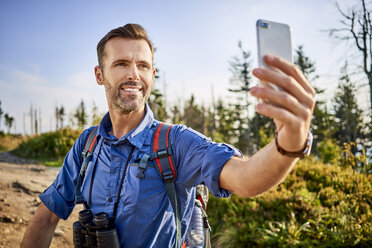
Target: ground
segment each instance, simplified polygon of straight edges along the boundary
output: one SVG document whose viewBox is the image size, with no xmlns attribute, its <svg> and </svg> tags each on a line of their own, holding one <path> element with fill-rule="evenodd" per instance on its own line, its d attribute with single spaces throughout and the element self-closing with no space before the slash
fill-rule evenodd
<svg viewBox="0 0 372 248">
<path fill-rule="evenodd" d="M 27 227 L 37 207 L 41 203 L 38 195 L 44 191 L 54 180 L 60 168 L 47 167 L 42 165 L 33 164 L 32 161 L 27 161 L 16 157 L 8 152 L 0 153 L 0 244 L 0 248 L 5 248 L 20 247 L 20 245 Z M 77 220 L 77 214 L 81 207 L 76 207 L 72 214 L 67 221 L 60 220 L 50 247 L 60 248 L 67 247 L 73 247 L 72 238 L 72 223 Z"/>
</svg>

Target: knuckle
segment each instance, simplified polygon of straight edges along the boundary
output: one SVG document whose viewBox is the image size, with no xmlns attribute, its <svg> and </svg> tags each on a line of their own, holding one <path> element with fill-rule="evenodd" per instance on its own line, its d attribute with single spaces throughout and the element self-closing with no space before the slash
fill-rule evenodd
<svg viewBox="0 0 372 248">
<path fill-rule="evenodd" d="M 281 95 L 281 102 L 285 104 L 292 104 L 293 102 L 292 97 L 288 94 L 283 92 Z"/>
<path fill-rule="evenodd" d="M 286 86 L 290 87 L 290 88 L 294 86 L 294 81 L 293 83 L 294 79 L 291 77 L 287 77 L 289 76 L 285 77 L 284 82 Z"/>
<path fill-rule="evenodd" d="M 313 98 L 315 96 L 316 92 L 314 88 L 312 86 L 311 88 L 311 92 L 310 92 Z"/>
<path fill-rule="evenodd" d="M 289 70 L 290 74 L 295 76 L 296 75 L 300 75 L 301 71 L 300 70 L 296 65 L 292 64 L 289 68 Z"/>
<path fill-rule="evenodd" d="M 304 117 L 306 121 L 310 116 L 311 116 L 312 112 L 310 109 L 306 108 L 305 107 L 304 113 Z"/>
<path fill-rule="evenodd" d="M 308 97 L 308 101 L 309 105 L 311 108 L 312 110 L 315 106 L 316 102 L 313 95 L 311 95 Z"/>
</svg>

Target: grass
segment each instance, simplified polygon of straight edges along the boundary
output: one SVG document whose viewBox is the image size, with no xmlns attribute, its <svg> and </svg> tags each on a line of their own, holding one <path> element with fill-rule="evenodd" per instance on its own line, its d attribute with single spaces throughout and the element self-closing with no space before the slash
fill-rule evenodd
<svg viewBox="0 0 372 248">
<path fill-rule="evenodd" d="M 21 143 L 27 139 L 28 138 L 20 135 L 6 134 L 0 132 L 0 152 L 4 152 L 9 151 L 16 149 L 19 145 Z"/>
</svg>

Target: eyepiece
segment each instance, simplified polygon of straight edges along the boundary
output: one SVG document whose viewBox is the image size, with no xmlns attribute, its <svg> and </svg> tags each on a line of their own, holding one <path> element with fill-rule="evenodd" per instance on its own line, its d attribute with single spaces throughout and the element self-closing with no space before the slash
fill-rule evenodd
<svg viewBox="0 0 372 248">
<path fill-rule="evenodd" d="M 108 214 L 104 212 L 100 212 L 95 215 L 95 222 L 96 226 L 101 226 L 99 227 L 106 226 L 110 223 L 109 222 Z"/>
<path fill-rule="evenodd" d="M 83 210 L 79 212 L 79 220 L 82 224 L 86 225 L 85 224 L 92 222 L 93 218 L 92 212 L 91 211 L 87 209 L 88 210 Z"/>
</svg>

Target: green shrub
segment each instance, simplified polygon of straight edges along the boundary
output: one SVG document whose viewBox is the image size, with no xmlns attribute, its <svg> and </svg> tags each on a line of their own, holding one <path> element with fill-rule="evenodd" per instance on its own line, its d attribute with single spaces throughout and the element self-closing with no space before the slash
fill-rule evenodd
<svg viewBox="0 0 372 248">
<path fill-rule="evenodd" d="M 316 148 L 316 151 L 319 157 L 319 159 L 325 163 L 335 164 L 339 162 L 341 158 L 341 149 L 337 142 L 338 141 L 336 141 L 332 139 L 326 138 L 319 142 L 319 143 Z"/>
<path fill-rule="evenodd" d="M 211 196 L 208 206 L 208 215 L 212 229 L 213 247 L 372 247 L 372 216 L 371 209 L 372 197 L 371 176 L 358 173 L 350 167 L 344 167 L 336 165 L 327 165 L 317 162 L 313 157 L 299 162 L 284 182 L 274 189 L 260 196 L 246 199 L 235 195 L 227 199 L 218 199 Z"/>
<path fill-rule="evenodd" d="M 70 149 L 80 134 L 80 131 L 78 131 L 67 129 L 62 129 L 57 131 L 45 133 L 31 138 L 27 140 L 22 142 L 13 152 L 19 156 L 26 158 L 34 159 L 43 161 L 47 164 L 51 164 L 55 166 L 55 161 L 61 161 Z"/>
</svg>

